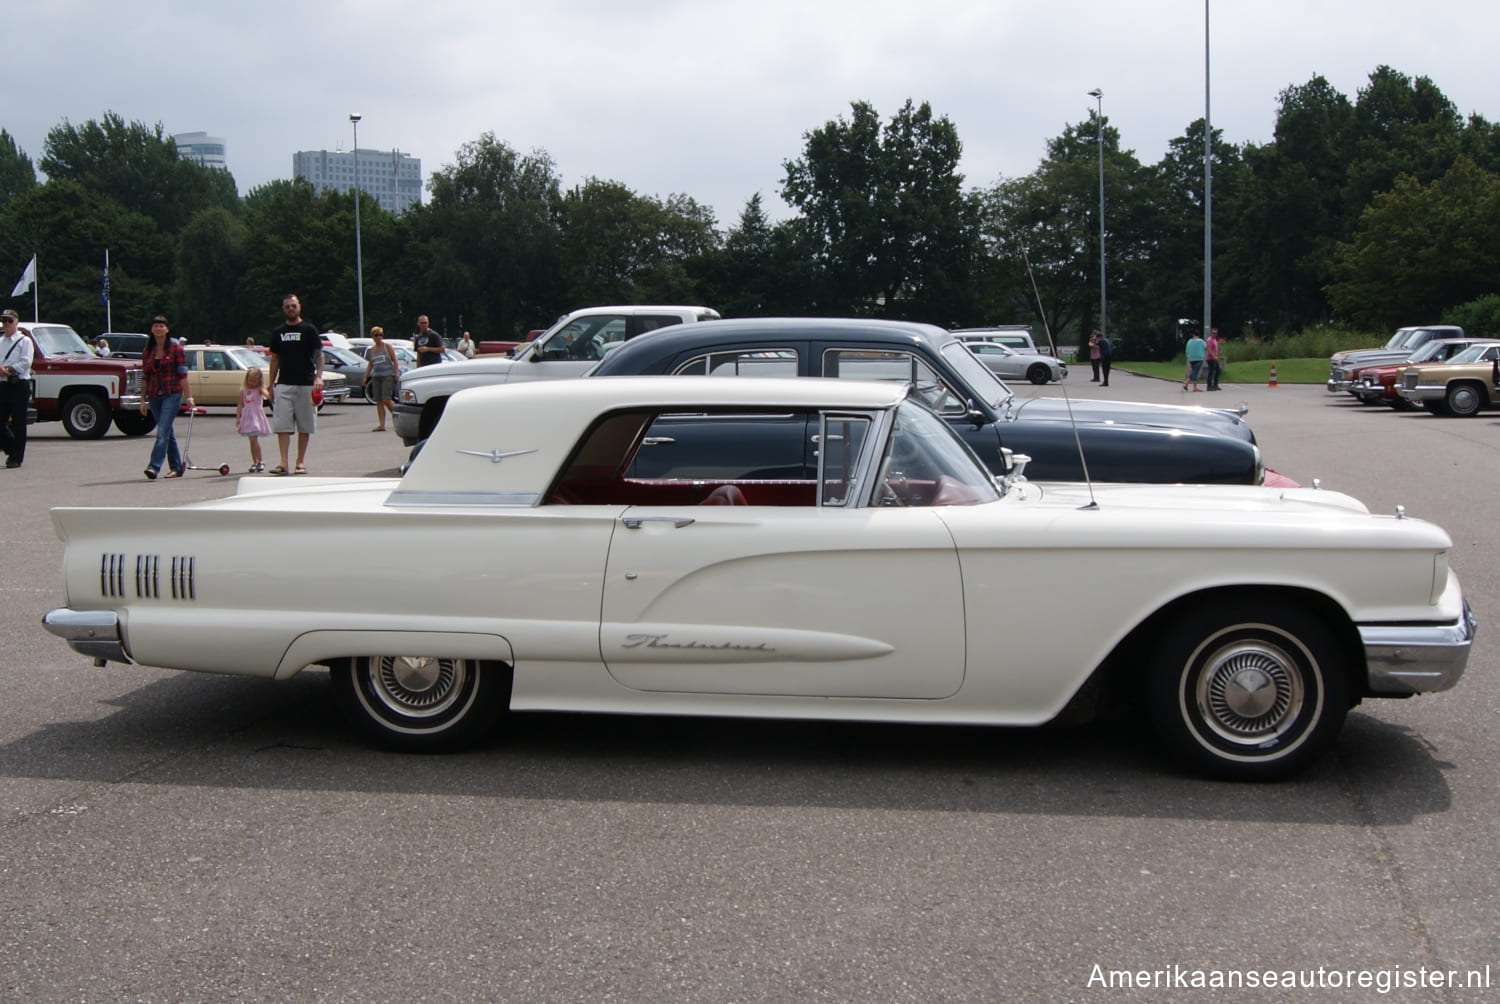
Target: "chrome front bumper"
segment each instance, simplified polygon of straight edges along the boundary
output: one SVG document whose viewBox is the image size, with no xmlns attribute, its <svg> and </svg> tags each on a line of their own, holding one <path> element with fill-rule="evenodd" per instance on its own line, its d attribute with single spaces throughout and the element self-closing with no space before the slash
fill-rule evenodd
<svg viewBox="0 0 1500 1004">
<path fill-rule="evenodd" d="M 76 611 L 69 608 L 57 608 L 44 615 L 42 622 L 47 631 L 63 639 L 77 652 L 93 659 L 96 665 L 103 665 L 107 660 L 128 664 L 132 661 L 125 650 L 118 615 L 112 611 Z"/>
<path fill-rule="evenodd" d="M 1457 623 L 1444 625 L 1398 626 L 1361 626 L 1359 630 L 1366 654 L 1369 690 L 1375 695 L 1406 695 L 1447 690 L 1455 685 L 1464 672 L 1477 625 L 1469 604 L 1465 600 L 1462 615 Z"/>
</svg>

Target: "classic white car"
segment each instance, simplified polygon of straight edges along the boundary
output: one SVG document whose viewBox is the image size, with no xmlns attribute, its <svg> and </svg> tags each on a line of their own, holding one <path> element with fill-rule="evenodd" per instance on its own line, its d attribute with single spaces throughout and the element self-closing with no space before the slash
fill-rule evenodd
<svg viewBox="0 0 1500 1004">
<path fill-rule="evenodd" d="M 1354 702 L 1453 687 L 1467 662 L 1474 624 L 1447 559 L 1452 542 L 1440 527 L 1400 514 L 1376 516 L 1338 492 L 1251 486 L 1053 485 L 994 478 L 946 423 L 895 383 L 794 379 L 735 380 L 673 376 L 549 382 L 476 389 L 455 396 L 425 449 L 402 479 L 243 479 L 232 497 L 168 508 L 54 508 L 52 519 L 65 547 L 66 606 L 46 614 L 45 627 L 96 660 L 285 679 L 314 664 L 328 665 L 338 705 L 374 741 L 412 750 L 472 742 L 490 732 L 503 709 L 1032 725 L 1117 708 L 1139 713 L 1189 766 L 1214 775 L 1260 780 L 1297 770 L 1329 747 Z M 387 555 L 370 575 L 294 558 L 339 533 L 379 536 L 385 528 L 407 545 L 405 603 L 390 609 Z M 1103 571 L 1127 586 L 1096 593 L 1088 620 L 1058 629 L 1055 607 Z M 246 537 L 279 543 L 247 550 Z"/>
</svg>

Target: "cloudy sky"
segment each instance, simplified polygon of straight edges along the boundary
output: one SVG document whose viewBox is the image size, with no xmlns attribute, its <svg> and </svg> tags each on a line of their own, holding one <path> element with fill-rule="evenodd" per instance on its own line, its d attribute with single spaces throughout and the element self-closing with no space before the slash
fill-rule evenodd
<svg viewBox="0 0 1500 1004">
<path fill-rule="evenodd" d="M 869 101 L 884 121 L 909 97 L 954 121 L 965 148 L 962 169 L 972 187 L 1033 171 L 1049 138 L 1089 116 L 1091 88 L 1103 88 L 1105 116 L 1142 160 L 1153 163 L 1204 109 L 1204 3 L 1200 0 L 593 0 L 262 0 L 256 4 L 190 0 L 49 0 L 9 6 L 4 31 L 9 62 L 0 75 L 0 123 L 37 162 L 48 130 L 65 119 L 77 124 L 110 111 L 175 132 L 203 131 L 227 139 L 229 166 L 242 192 L 290 174 L 294 150 L 350 148 L 349 113 L 359 112 L 361 149 L 397 149 L 421 158 L 424 176 L 451 162 L 458 147 L 487 131 L 521 151 L 546 150 L 567 187 L 593 176 L 617 181 L 644 195 L 686 194 L 714 208 L 722 225 L 733 224 L 748 197 L 760 191 L 773 218 L 788 215 L 778 196 L 783 161 L 800 155 L 804 133 L 848 113 L 850 101 Z M 1492 0 L 1213 0 L 1211 12 L 1212 122 L 1233 143 L 1270 140 L 1279 91 L 1320 74 L 1352 99 L 1378 64 L 1431 78 L 1461 111 L 1500 121 L 1500 65 L 1493 48 L 1500 17 Z"/>
</svg>

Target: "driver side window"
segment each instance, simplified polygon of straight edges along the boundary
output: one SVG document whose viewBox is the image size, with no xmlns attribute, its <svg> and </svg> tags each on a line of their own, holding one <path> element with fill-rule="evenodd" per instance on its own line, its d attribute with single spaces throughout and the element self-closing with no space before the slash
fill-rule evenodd
<svg viewBox="0 0 1500 1004">
<path fill-rule="evenodd" d="M 913 395 L 943 416 L 964 415 L 967 410 L 963 397 L 952 390 L 942 376 L 923 360 L 907 352 L 896 351 L 831 349 L 824 353 L 823 376 L 861 380 L 902 381 L 912 385 Z"/>
</svg>

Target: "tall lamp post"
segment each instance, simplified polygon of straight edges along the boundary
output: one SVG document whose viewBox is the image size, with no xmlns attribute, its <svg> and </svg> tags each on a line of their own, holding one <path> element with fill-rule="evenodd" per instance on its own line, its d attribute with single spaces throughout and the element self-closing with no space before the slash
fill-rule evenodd
<svg viewBox="0 0 1500 1004">
<path fill-rule="evenodd" d="M 1106 316 L 1106 264 L 1105 241 L 1104 153 L 1102 129 L 1102 89 L 1096 88 L 1087 93 L 1097 100 L 1097 132 L 1099 175 L 1099 240 L 1100 268 L 1100 313 L 1099 328 L 1101 335 L 1107 335 Z"/>
<path fill-rule="evenodd" d="M 357 336 L 362 337 L 366 334 L 365 323 L 362 278 L 362 246 L 360 228 L 360 180 L 358 174 L 358 151 L 357 128 L 362 116 L 356 113 L 351 113 L 348 118 L 352 124 L 354 140 L 354 182 L 356 261 L 358 328 Z"/>
</svg>

